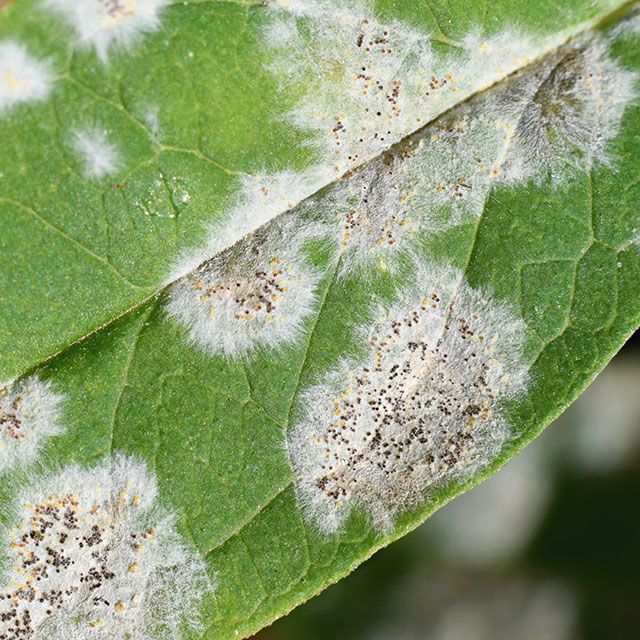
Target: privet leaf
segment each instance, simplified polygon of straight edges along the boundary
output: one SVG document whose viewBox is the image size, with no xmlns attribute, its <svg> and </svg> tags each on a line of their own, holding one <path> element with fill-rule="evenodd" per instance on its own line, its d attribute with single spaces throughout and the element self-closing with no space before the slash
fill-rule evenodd
<svg viewBox="0 0 640 640">
<path fill-rule="evenodd" d="M 2 587 L 0 638 L 228 638 L 249 635 L 325 587 L 508 460 L 579 394 L 639 324 L 638 181 L 638 18 L 632 6 L 564 2 L 552 8 L 495 6 L 483 17 L 470 2 L 429 10 L 398 2 L 368 4 L 303 0 L 269 3 L 51 0 L 11 5 L 0 14 L 0 133 L 6 153 L 1 161 L 2 262 L 0 435 Z"/>
</svg>

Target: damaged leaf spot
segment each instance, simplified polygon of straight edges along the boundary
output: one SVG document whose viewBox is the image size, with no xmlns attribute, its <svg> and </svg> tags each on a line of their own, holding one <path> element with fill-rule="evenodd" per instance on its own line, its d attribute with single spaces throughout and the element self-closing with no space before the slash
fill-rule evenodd
<svg viewBox="0 0 640 640">
<path fill-rule="evenodd" d="M 596 162 L 612 164 L 608 143 L 617 135 L 626 108 L 636 97 L 637 75 L 619 66 L 609 55 L 610 43 L 601 35 L 565 46 L 551 57 L 516 74 L 500 86 L 457 107 L 381 156 L 351 172 L 332 189 L 329 196 L 315 205 L 338 219 L 338 232 L 343 274 L 374 267 L 386 271 L 399 264 L 398 254 L 414 255 L 420 236 L 440 231 L 479 218 L 492 188 L 529 180 L 541 181 L 548 178 L 557 186 L 576 172 L 587 170 Z"/>
<path fill-rule="evenodd" d="M 304 129 L 315 133 L 315 143 L 319 156 L 333 168 L 334 177 L 352 169 L 380 153 L 468 96 L 487 87 L 527 64 L 561 41 L 538 41 L 516 30 L 503 32 L 489 38 L 474 33 L 452 47 L 451 54 L 435 53 L 428 35 L 398 21 L 380 22 L 371 2 L 337 2 L 330 0 L 310 0 L 306 2 L 273 2 L 271 19 L 264 33 L 265 44 L 272 53 L 271 69 L 285 86 L 306 87 L 305 93 L 290 115 L 292 122 Z"/>
<path fill-rule="evenodd" d="M 320 383 L 308 389 L 303 396 L 304 416 L 289 434 L 288 444 L 302 507 L 322 531 L 335 531 L 355 506 L 365 510 L 378 530 L 388 531 L 399 513 L 423 503 L 439 487 L 456 480 L 465 480 L 495 458 L 510 433 L 503 412 L 504 402 L 522 391 L 528 374 L 521 354 L 526 328 L 507 306 L 501 305 L 468 286 L 455 271 L 420 270 L 416 286 L 404 292 L 392 308 L 379 310 L 383 319 L 360 331 L 366 354 L 362 358 L 346 360 Z"/>
<path fill-rule="evenodd" d="M 607 145 L 619 132 L 624 111 L 637 95 L 637 74 L 625 69 L 609 56 L 610 40 L 600 34 L 577 40 L 526 73 L 521 73 L 510 83 L 494 92 L 488 108 L 496 111 L 503 123 L 508 121 L 513 130 L 513 138 L 509 155 L 504 165 L 504 179 L 509 182 L 531 178 L 538 179 L 550 173 L 557 183 L 566 177 L 568 171 L 587 170 L 596 162 L 607 164 L 611 161 Z"/>
<path fill-rule="evenodd" d="M 57 638 L 126 640 L 133 638 L 144 640 L 159 636 L 178 640 L 183 625 L 201 631 L 197 610 L 201 595 L 211 588 L 201 559 L 182 542 L 175 529 L 174 516 L 158 505 L 156 482 L 140 461 L 119 456 L 92 468 L 69 466 L 22 489 L 14 503 L 13 524 L 3 532 L 5 555 L 3 588 L 0 592 L 1 640 L 28 640 L 32 638 Z"/>
<path fill-rule="evenodd" d="M 48 438 L 62 433 L 59 414 L 62 397 L 56 393 L 50 383 L 42 381 L 36 376 L 33 376 L 5 386 L 0 386 L 0 474 L 5 470 L 33 462 Z"/>
</svg>

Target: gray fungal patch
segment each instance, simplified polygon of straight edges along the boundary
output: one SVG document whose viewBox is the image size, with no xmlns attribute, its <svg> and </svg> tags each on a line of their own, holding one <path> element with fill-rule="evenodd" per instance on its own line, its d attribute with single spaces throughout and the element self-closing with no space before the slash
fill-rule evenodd
<svg viewBox="0 0 640 640">
<path fill-rule="evenodd" d="M 294 224 L 294 216 L 288 215 L 276 220 L 205 263 L 172 286 L 167 307 L 168 314 L 188 329 L 190 341 L 209 353 L 234 357 L 247 355 L 259 348 L 274 348 L 293 343 L 299 336 L 305 319 L 312 311 L 316 298 L 315 291 L 321 273 L 311 265 L 305 252 L 304 245 L 315 232 L 315 227 Z"/>
<path fill-rule="evenodd" d="M 511 182 L 532 178 L 537 179 L 550 174 L 556 183 L 561 183 L 571 172 L 588 170 L 597 162 L 611 165 L 608 143 L 618 134 L 626 107 L 637 98 L 637 74 L 620 66 L 610 55 L 611 39 L 597 34 L 574 42 L 525 73 L 518 74 L 512 81 L 493 93 L 488 104 L 489 109 L 495 109 L 499 118 L 509 123 L 514 130 L 510 151 L 503 168 L 505 180 Z"/>
<path fill-rule="evenodd" d="M 61 434 L 63 430 L 60 423 L 60 405 L 63 397 L 56 393 L 51 383 L 41 380 L 35 375 L 4 386 L 0 385 L 0 474 L 8 469 L 31 463 L 36 459 L 42 447 L 50 437 Z"/>
<path fill-rule="evenodd" d="M 155 479 L 140 461 L 122 455 L 93 467 L 69 466 L 54 474 L 40 478 L 22 489 L 15 499 L 10 517 L 12 524 L 1 531 L 4 550 L 2 581 L 0 585 L 0 640 L 149 640 L 160 637 L 172 640 L 180 638 L 186 626 L 201 632 L 198 610 L 202 595 L 211 589 L 202 559 L 182 541 L 175 528 L 175 516 L 159 505 Z"/>
<path fill-rule="evenodd" d="M 637 79 L 635 74 L 623 68 L 609 56 L 610 41 L 599 35 L 567 45 L 549 58 L 518 73 L 501 85 L 451 110 L 384 154 L 351 172 L 313 206 L 327 211 L 326 219 L 337 218 L 336 240 L 343 257 L 341 271 L 343 275 L 374 268 L 388 270 L 399 264 L 398 254 L 408 254 L 413 260 L 420 237 L 478 219 L 493 188 L 531 180 L 541 181 L 547 177 L 557 186 L 564 184 L 573 173 L 587 170 L 596 162 L 612 164 L 609 142 L 618 134 L 626 106 L 635 99 Z"/>
<path fill-rule="evenodd" d="M 509 427 L 503 415 L 504 402 L 523 391 L 528 373 L 522 354 L 525 326 L 509 307 L 487 297 L 467 285 L 455 271 L 423 270 L 418 274 L 415 286 L 404 291 L 394 306 L 379 309 L 378 320 L 360 332 L 365 351 L 363 357 L 346 360 L 318 384 L 309 388 L 302 397 L 303 416 L 288 435 L 288 448 L 295 473 L 299 498 L 307 515 L 325 532 L 335 531 L 355 506 L 364 509 L 378 530 L 389 531 L 397 514 L 423 503 L 435 489 L 451 481 L 467 478 L 494 459 L 509 436 Z"/>
<path fill-rule="evenodd" d="M 362 164 L 474 93 L 488 87 L 562 43 L 570 34 L 556 34 L 548 38 L 535 38 L 512 28 L 488 38 L 475 32 L 458 42 L 449 41 L 449 54 L 434 51 L 430 35 L 400 21 L 381 22 L 371 1 L 308 0 L 271 2 L 271 18 L 264 32 L 265 45 L 272 54 L 271 69 L 281 81 L 303 95 L 290 114 L 291 121 L 301 128 L 314 134 L 313 143 L 324 163 L 339 175 Z"/>
</svg>

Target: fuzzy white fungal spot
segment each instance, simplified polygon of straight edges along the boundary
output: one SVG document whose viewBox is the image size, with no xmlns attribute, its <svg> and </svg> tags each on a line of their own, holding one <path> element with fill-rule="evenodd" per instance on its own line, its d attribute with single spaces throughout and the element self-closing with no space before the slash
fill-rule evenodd
<svg viewBox="0 0 640 640">
<path fill-rule="evenodd" d="M 631 36 L 640 34 L 640 9 L 635 9 L 626 16 L 614 27 L 613 32 L 615 36 Z"/>
<path fill-rule="evenodd" d="M 504 402 L 523 390 L 527 368 L 521 359 L 525 327 L 509 308 L 492 301 L 467 285 L 455 271 L 438 272 L 424 268 L 417 274 L 416 285 L 404 291 L 396 304 L 378 313 L 383 318 L 361 331 L 367 353 L 361 358 L 346 360 L 320 384 L 310 387 L 303 396 L 304 416 L 289 434 L 288 445 L 302 505 L 323 532 L 336 530 L 354 506 L 364 508 L 378 529 L 389 530 L 395 515 L 426 500 L 430 489 L 456 479 L 463 479 L 491 461 L 499 452 L 510 431 L 501 413 Z"/>
<path fill-rule="evenodd" d="M 205 245 L 180 256 L 165 283 L 171 283 L 284 211 L 293 208 L 343 174 L 350 179 L 339 184 L 330 201 L 347 198 L 329 213 L 339 217 L 342 229 L 343 275 L 364 263 L 384 269 L 392 267 L 391 253 L 413 249 L 411 241 L 422 233 L 464 222 L 480 213 L 494 183 L 541 177 L 551 168 L 558 179 L 570 154 L 573 166 L 607 159 L 606 144 L 617 132 L 625 105 L 633 98 L 635 77 L 609 58 L 604 38 L 564 45 L 561 54 L 548 54 L 572 36 L 569 31 L 538 39 L 513 29 L 487 38 L 475 32 L 451 46 L 451 54 L 434 53 L 428 36 L 396 20 L 383 25 L 368 2 L 324 0 L 278 0 L 269 4 L 271 10 L 262 35 L 270 53 L 269 69 L 300 98 L 288 118 L 313 136 L 310 143 L 319 152 L 316 163 L 304 170 L 243 177 L 239 196 L 223 218 L 210 229 Z M 394 157 L 395 172 L 380 166 L 379 156 L 400 140 L 413 133 L 416 144 L 403 150 L 414 158 Z M 527 66 L 516 79 L 465 104 L 465 99 Z M 382 208 L 369 204 L 387 189 L 397 201 Z M 603 98 L 610 91 L 613 108 L 603 110 Z M 567 56 L 563 78 L 557 61 Z M 547 90 L 554 105 L 545 105 Z M 572 34 L 591 25 L 580 24 Z M 582 164 L 571 154 L 582 155 Z M 353 178 L 352 171 L 364 166 Z"/>
<path fill-rule="evenodd" d="M 270 67 L 285 85 L 304 89 L 304 94 L 290 115 L 292 121 L 300 127 L 315 134 L 313 143 L 323 161 L 332 167 L 336 176 L 368 160 L 472 94 L 493 84 L 562 43 L 569 34 L 537 39 L 514 29 L 486 38 L 479 34 L 471 34 L 461 42 L 451 43 L 451 55 L 435 54 L 429 35 L 398 21 L 382 22 L 376 17 L 372 2 L 310 0 L 306 2 L 271 2 L 272 17 L 263 34 L 266 46 L 272 48 L 273 58 Z"/>
<path fill-rule="evenodd" d="M 242 175 L 239 186 L 239 194 L 235 202 L 221 219 L 213 224 L 208 231 L 206 243 L 202 247 L 187 252 L 177 260 L 166 282 L 167 284 L 189 273 L 212 256 L 230 247 L 247 235 L 265 224 L 280 214 L 292 208 L 313 193 L 315 180 L 310 173 L 289 171 L 284 171 L 279 173 L 251 175 Z"/>
<path fill-rule="evenodd" d="M 73 132 L 72 146 L 79 155 L 83 165 L 83 174 L 89 179 L 99 179 L 112 174 L 118 169 L 120 162 L 120 153 L 116 145 L 110 142 L 106 131 L 98 126 L 85 129 L 77 130 Z"/>
<path fill-rule="evenodd" d="M 315 299 L 315 289 L 320 277 L 320 272 L 309 264 L 303 245 L 313 234 L 313 227 L 295 226 L 290 216 L 272 222 L 268 227 L 255 233 L 202 265 L 173 286 L 167 308 L 168 313 L 189 329 L 190 340 L 208 352 L 232 357 L 247 354 L 259 347 L 272 348 L 291 343 L 299 336 L 304 320 L 312 310 Z"/>
<path fill-rule="evenodd" d="M 504 179 L 511 182 L 528 178 L 539 178 L 550 174 L 557 183 L 566 177 L 567 170 L 587 170 L 596 162 L 609 164 L 608 144 L 619 132 L 624 111 L 637 95 L 637 74 L 623 68 L 609 56 L 610 41 L 598 34 L 587 39 L 580 39 L 499 89 L 493 92 L 487 106 L 497 113 L 497 126 L 510 126 L 514 134 L 504 168 Z"/>
<path fill-rule="evenodd" d="M 0 639 L 5 640 L 83 640 L 87 639 L 122 640 L 180 637 L 184 625 L 200 631 L 198 610 L 201 596 L 210 588 L 203 561 L 183 543 L 176 531 L 174 516 L 159 506 L 156 481 L 141 462 L 121 455 L 92 468 L 69 466 L 49 477 L 44 477 L 22 490 L 14 501 L 13 524 L 2 532 L 5 543 L 4 585 L 0 593 Z"/>
<path fill-rule="evenodd" d="M 53 82 L 53 75 L 49 64 L 30 55 L 25 45 L 13 40 L 2 40 L 0 44 L 0 115 L 18 104 L 42 101 L 49 96 Z"/>
<path fill-rule="evenodd" d="M 35 375 L 8 385 L 0 385 L 0 474 L 4 471 L 33 461 L 48 438 L 61 433 L 62 429 L 59 422 L 59 407 L 63 397 L 56 393 L 50 383 L 41 380 Z"/>
<path fill-rule="evenodd" d="M 161 136 L 160 119 L 159 115 L 160 111 L 159 107 L 156 105 L 148 105 L 142 112 L 142 119 L 148 130 L 149 136 L 153 143 L 158 144 Z"/>
<path fill-rule="evenodd" d="M 109 48 L 129 48 L 143 34 L 156 30 L 160 24 L 160 11 L 168 4 L 168 0 L 44 0 L 47 6 L 62 14 L 75 31 L 81 46 L 94 48 L 102 61 L 106 61 Z"/>
<path fill-rule="evenodd" d="M 490 92 L 479 96 L 450 111 L 393 150 L 369 162 L 338 183 L 329 194 L 313 200 L 313 207 L 327 210 L 327 217 L 337 216 L 343 275 L 365 268 L 392 269 L 399 264 L 398 254 L 413 256 L 421 236 L 475 219 L 481 214 L 490 191 L 497 185 L 511 184 L 527 179 L 542 180 L 548 176 L 559 185 L 573 172 L 586 170 L 596 162 L 610 163 L 608 143 L 619 131 L 625 108 L 635 97 L 637 76 L 619 65 L 608 56 L 609 43 L 599 36 L 563 47 L 558 53 L 518 74 Z"/>
</svg>

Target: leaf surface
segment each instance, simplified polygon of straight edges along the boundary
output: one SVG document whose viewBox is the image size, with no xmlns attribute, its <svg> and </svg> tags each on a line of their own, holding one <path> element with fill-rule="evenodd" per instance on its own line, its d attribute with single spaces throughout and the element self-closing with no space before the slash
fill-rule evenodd
<svg viewBox="0 0 640 640">
<path fill-rule="evenodd" d="M 346 7 L 339 23 L 328 21 L 326 3 L 270 8 L 230 2 L 189 2 L 164 6 L 159 27 L 124 44 L 105 39 L 80 47 L 62 18 L 49 30 L 32 2 L 23 2 L 0 15 L 0 33 L 16 34 L 60 70 L 46 99 L 0 111 L 0 134 L 16 155 L 2 164 L 2 376 L 22 376 L 0 394 L 4 580 L 10 632 L 26 624 L 52 637 L 245 637 L 351 571 L 372 553 L 416 526 L 437 508 L 502 465 L 570 403 L 599 372 L 639 323 L 638 189 L 637 16 L 613 16 L 618 6 L 585 7 L 577 1 L 545 11 L 538 7 L 381 3 L 376 13 L 355 4 Z M 9 577 L 26 572 L 47 603 L 61 583 L 67 591 L 54 612 L 21 596 Z M 62 571 L 36 581 L 53 561 Z M 300 72 L 281 77 L 292 61 Z M 365 77 L 349 76 L 356 61 Z M 431 33 L 428 50 L 417 34 Z M 325 111 L 314 116 L 314 97 Z"/>
</svg>

